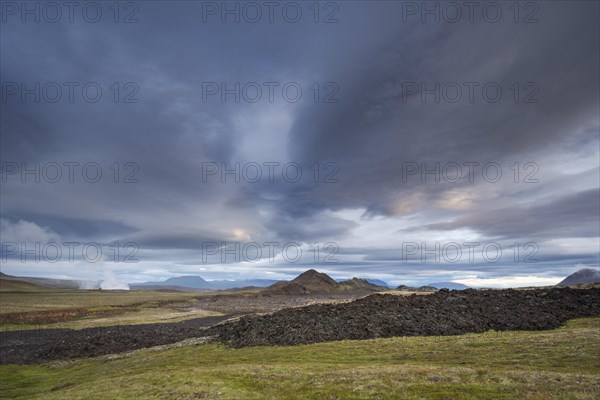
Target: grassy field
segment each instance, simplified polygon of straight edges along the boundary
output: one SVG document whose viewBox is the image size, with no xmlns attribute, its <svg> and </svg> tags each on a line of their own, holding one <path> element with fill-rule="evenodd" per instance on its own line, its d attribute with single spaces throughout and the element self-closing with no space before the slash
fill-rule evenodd
<svg viewBox="0 0 600 400">
<path fill-rule="evenodd" d="M 224 315 L 219 312 L 198 309 L 194 310 L 181 311 L 164 306 L 160 307 L 149 305 L 143 305 L 139 307 L 116 308 L 108 307 L 88 309 L 88 312 L 83 316 L 75 318 L 69 318 L 64 321 L 51 323 L 8 323 L 0 324 L 0 332 L 4 331 L 38 329 L 74 329 L 76 330 L 95 327 L 101 327 L 119 325 L 127 325 L 180 322 L 189 319 Z M 103 312 L 112 310 L 119 311 L 112 315 Z"/>
<path fill-rule="evenodd" d="M 47 289 L 36 291 L 5 291 L 0 294 L 0 331 L 18 329 L 47 328 L 64 328 L 79 329 L 96 326 L 161 322 L 176 322 L 184 319 L 220 315 L 219 313 L 202 310 L 192 310 L 188 308 L 204 293 L 180 292 L 123 291 L 88 291 Z"/>
<path fill-rule="evenodd" d="M 235 313 L 248 304 L 244 296 L 251 296 L 250 302 L 257 300 L 252 297 L 255 290 L 242 290 L 234 292 L 181 292 L 147 291 L 98 291 L 47 289 L 40 290 L 24 290 L 4 291 L 0 293 L 0 331 L 21 329 L 62 328 L 78 329 L 101 326 L 166 322 L 177 322 L 187 319 L 223 315 L 223 313 Z M 229 296 L 238 300 L 225 307 L 223 311 L 219 310 L 214 311 L 204 310 L 198 304 L 198 299 L 215 296 L 223 297 Z M 269 299 L 259 298 L 259 303 L 269 302 Z M 396 294 L 408 296 L 409 292 L 396 292 Z M 316 298 L 315 303 L 325 301 Z M 294 306 L 293 301 L 285 307 Z M 350 301 L 349 297 L 339 301 Z M 7 281 L 11 284 L 15 281 Z"/>
<path fill-rule="evenodd" d="M 69 309 L 82 307 L 86 308 L 108 306 L 123 306 L 147 303 L 156 303 L 162 301 L 174 301 L 178 300 L 185 301 L 191 300 L 195 297 L 202 295 L 202 293 L 184 292 L 126 291 L 96 291 L 62 290 L 49 289 L 48 290 L 21 292 L 4 292 L 0 294 L 0 314 L 18 312 Z"/>
<path fill-rule="evenodd" d="M 600 318 L 573 320 L 564 327 L 554 331 L 486 333 L 447 337 L 417 337 L 335 342 L 292 347 L 265 347 L 233 349 L 219 345 L 186 346 L 164 350 L 142 350 L 124 356 L 60 362 L 31 366 L 0 365 L 0 396 L 4 398 L 45 399 L 323 399 L 596 399 L 600 389 Z"/>
<path fill-rule="evenodd" d="M 46 291 L 50 290 L 43 287 L 26 282 L 17 280 L 9 280 L 0 278 L 0 293 L 10 291 Z"/>
</svg>

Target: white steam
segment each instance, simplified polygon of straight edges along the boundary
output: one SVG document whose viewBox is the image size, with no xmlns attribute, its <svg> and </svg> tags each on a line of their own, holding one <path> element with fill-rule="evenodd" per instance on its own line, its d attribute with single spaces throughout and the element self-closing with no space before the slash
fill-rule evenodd
<svg viewBox="0 0 600 400">
<path fill-rule="evenodd" d="M 100 288 L 104 290 L 131 290 L 128 284 L 120 281 L 112 271 L 106 270 L 104 272 L 104 278 L 100 284 Z"/>
<path fill-rule="evenodd" d="M 100 289 L 107 290 L 130 290 L 129 285 L 125 283 L 120 281 L 113 272 L 109 270 L 104 270 L 104 279 L 96 281 L 79 281 L 79 289 L 86 290 L 96 290 Z"/>
<path fill-rule="evenodd" d="M 101 281 L 79 281 L 79 289 L 86 290 L 92 290 L 99 289 L 100 287 Z"/>
</svg>

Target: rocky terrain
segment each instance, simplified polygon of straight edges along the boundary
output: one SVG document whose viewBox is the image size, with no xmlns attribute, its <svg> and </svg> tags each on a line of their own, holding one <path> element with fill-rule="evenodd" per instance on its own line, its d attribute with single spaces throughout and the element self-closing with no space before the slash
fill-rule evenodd
<svg viewBox="0 0 600 400">
<path fill-rule="evenodd" d="M 540 330 L 556 328 L 571 318 L 600 316 L 600 288 L 581 289 L 565 288 L 547 289 L 515 290 L 472 290 L 454 291 L 442 290 L 433 294 L 404 296 L 375 294 L 352 301 L 330 304 L 316 304 L 293 308 L 287 308 L 265 315 L 246 315 L 234 320 L 235 312 L 221 317 L 198 318 L 177 323 L 113 326 L 78 330 L 54 329 L 0 332 L 0 363 L 36 363 L 59 359 L 104 355 L 172 343 L 193 338 L 205 337 L 236 347 L 263 345 L 294 345 L 327 341 L 402 336 L 431 335 L 453 335 L 491 330 Z M 290 303 L 273 301 L 276 296 L 264 296 L 255 299 L 272 305 L 289 307 Z M 220 301 L 232 301 L 206 298 L 202 308 L 213 302 L 218 310 Z M 239 312 L 265 311 L 269 309 L 253 309 L 255 305 Z M 238 297 L 239 303 L 248 302 L 248 298 Z M 222 303 L 223 307 L 232 307 L 232 303 Z M 304 300 L 313 296 L 302 296 Z"/>
<path fill-rule="evenodd" d="M 216 335 L 218 339 L 235 347 L 263 345 L 293 345 L 329 341 L 353 339 L 369 339 L 382 337 L 428 335 L 453 335 L 471 332 L 484 332 L 490 330 L 540 330 L 556 328 L 571 318 L 600 316 L 600 288 L 587 289 L 554 288 L 550 289 L 516 290 L 472 290 L 454 291 L 444 290 L 425 296 L 400 296 L 376 294 L 347 303 L 330 305 L 322 304 L 280 311 L 270 315 L 242 317 L 239 321 L 219 325 L 207 331 L 212 335 Z"/>
<path fill-rule="evenodd" d="M 438 291 L 438 288 L 431 286 L 425 286 L 415 287 L 403 285 L 397 286 L 397 290 L 403 291 L 416 292 L 434 292 Z"/>
<path fill-rule="evenodd" d="M 306 296 L 274 295 L 264 293 L 252 295 L 234 294 L 219 294 L 198 297 L 192 309 L 215 311 L 225 314 L 221 316 L 190 319 L 182 322 L 129 325 L 122 325 L 75 330 L 69 329 L 31 329 L 0 332 L 0 363 L 11 363 L 28 364 L 75 357 L 90 357 L 116 353 L 173 343 L 187 339 L 205 336 L 204 329 L 226 320 L 247 314 L 271 313 L 283 309 L 290 309 L 320 303 L 336 303 L 353 301 L 357 296 L 344 294 L 334 295 L 314 295 Z M 48 312 L 44 312 L 46 319 L 51 319 L 54 314 L 61 314 L 60 310 Z"/>
<path fill-rule="evenodd" d="M 229 318 L 225 316 L 193 319 L 177 323 L 166 323 L 139 325 L 129 325 L 91 328 L 79 330 L 61 329 L 19 330 L 0 333 L 0 364 L 6 364 L 10 363 L 21 364 L 40 363 L 60 359 L 79 357 L 87 357 L 111 354 L 173 343 L 195 337 L 204 336 L 203 329 Z"/>
</svg>

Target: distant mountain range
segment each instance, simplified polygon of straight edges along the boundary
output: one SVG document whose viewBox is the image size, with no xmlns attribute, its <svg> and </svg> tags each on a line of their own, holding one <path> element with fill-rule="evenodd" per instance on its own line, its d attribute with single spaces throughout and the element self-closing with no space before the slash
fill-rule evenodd
<svg viewBox="0 0 600 400">
<path fill-rule="evenodd" d="M 164 281 L 130 284 L 131 289 L 145 289 L 163 286 L 167 287 L 182 288 L 220 290 L 248 287 L 266 287 L 278 282 L 277 280 L 261 279 L 231 280 L 221 280 L 207 281 L 199 276 L 189 275 L 170 278 Z"/>
<path fill-rule="evenodd" d="M 299 292 L 314 293 L 342 292 L 349 290 L 363 290 L 367 291 L 389 289 L 385 282 L 378 280 L 369 280 L 357 278 L 337 282 L 325 274 L 318 273 L 310 269 L 291 282 L 268 279 L 217 280 L 208 281 L 199 276 L 191 275 L 174 277 L 161 281 L 138 283 L 129 285 L 132 290 L 189 291 L 201 292 L 252 287 L 257 288 L 268 288 L 278 284 L 275 288 L 284 287 L 292 282 L 301 286 L 281 289 L 282 292 L 301 293 Z M 5 282 L 4 288 L 29 287 L 20 283 L 27 283 L 41 288 L 60 289 L 99 289 L 102 281 L 84 281 L 34 277 L 12 276 L 0 272 L 0 278 L 4 281 L 14 281 L 10 286 Z"/>
<path fill-rule="evenodd" d="M 291 281 L 279 281 L 267 279 L 222 280 L 208 281 L 199 276 L 190 275 L 170 278 L 164 281 L 130 284 L 131 290 L 164 290 L 197 291 L 201 292 L 251 287 L 258 288 L 266 288 L 269 293 L 291 294 L 312 293 L 341 293 L 351 291 L 371 292 L 385 290 L 391 287 L 385 282 L 380 280 L 355 278 L 347 280 L 334 280 L 326 274 L 311 269 L 303 273 Z M 21 283 L 26 283 L 43 288 L 58 289 L 98 289 L 102 281 L 85 281 L 34 277 L 12 276 L 0 272 L 0 278 L 3 282 L 4 290 L 14 290 L 18 287 L 24 289 L 30 286 Z M 593 269 L 581 269 L 561 281 L 557 286 L 563 286 L 600 283 L 600 271 Z M 468 286 L 454 282 L 437 282 L 419 287 L 412 287 L 401 285 L 397 289 L 416 291 L 431 291 L 444 288 L 454 290 L 468 289 Z"/>
<path fill-rule="evenodd" d="M 397 287 L 398 290 L 410 291 L 427 292 L 436 291 L 440 289 L 459 290 L 469 289 L 469 287 L 465 285 L 459 283 L 453 282 L 436 282 L 438 283 L 433 283 L 426 285 L 418 287 L 414 287 L 403 285 Z"/>
<path fill-rule="evenodd" d="M 600 271 L 592 269 L 580 269 L 563 280 L 556 286 L 565 286 L 583 284 L 589 284 L 600 283 Z"/>
<path fill-rule="evenodd" d="M 454 282 L 437 282 L 435 283 L 431 283 L 427 285 L 438 289 L 439 289 L 462 290 L 467 289 L 470 287 L 463 284 L 462 284 Z"/>
<path fill-rule="evenodd" d="M 131 289 L 136 290 L 162 289 L 181 290 L 191 289 L 200 290 L 223 290 L 250 287 L 266 288 L 276 284 L 283 285 L 290 282 L 266 279 L 221 280 L 208 281 L 199 276 L 191 275 L 170 278 L 164 281 L 148 282 L 134 284 L 130 284 Z M 355 281 L 350 284 L 351 280 L 334 280 L 325 274 L 312 276 L 312 272 L 309 276 L 315 278 L 315 282 L 306 282 L 305 288 L 312 292 L 319 292 L 327 286 L 336 286 L 331 283 L 338 283 L 347 282 L 343 285 L 361 286 Z M 380 280 L 374 279 L 361 279 L 361 285 L 365 287 L 372 287 L 370 285 L 385 288 L 389 288 L 388 284 Z M 316 287 L 319 275 L 323 280 L 321 287 Z M 305 277 L 299 282 L 296 280 L 301 276 L 291 281 L 295 283 L 302 284 Z M 297 287 L 293 292 L 298 292 L 303 291 Z M 313 269 L 305 272 L 315 271 Z M 284 289 L 289 290 L 290 288 Z"/>
<path fill-rule="evenodd" d="M 366 281 L 370 283 L 378 286 L 382 286 L 390 288 L 392 287 L 387 283 L 381 280 L 375 279 L 368 279 L 367 277 Z"/>
</svg>

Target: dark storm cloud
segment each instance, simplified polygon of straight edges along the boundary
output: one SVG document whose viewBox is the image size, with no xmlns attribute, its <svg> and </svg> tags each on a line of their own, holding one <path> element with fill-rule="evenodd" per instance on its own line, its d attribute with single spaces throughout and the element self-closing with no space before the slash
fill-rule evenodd
<svg viewBox="0 0 600 400">
<path fill-rule="evenodd" d="M 139 24 L 114 24 L 109 18 L 97 23 L 2 23 L 2 82 L 96 82 L 104 89 L 101 101 L 21 102 L 16 95 L 2 102 L 0 155 L 3 163 L 96 162 L 103 168 L 102 182 L 21 183 L 16 175 L 2 183 L 1 210 L 7 232 L 15 232 L 19 220 L 30 222 L 63 238 L 136 241 L 146 251 L 146 261 L 170 259 L 175 264 L 192 264 L 203 242 L 265 241 L 338 242 L 344 259 L 330 270 L 340 273 L 404 274 L 416 265 L 394 265 L 396 233 L 432 232 L 440 235 L 465 228 L 489 238 L 543 240 L 598 237 L 598 175 L 597 154 L 599 130 L 598 109 L 599 67 L 598 2 L 542 2 L 538 24 L 515 24 L 509 16 L 498 22 L 421 23 L 418 18 L 403 22 L 403 2 L 340 2 L 339 24 L 315 24 L 309 16 L 299 22 L 221 23 L 217 17 L 202 23 L 202 2 L 155 2 L 140 2 Z M 202 101 L 202 82 L 299 82 L 304 88 L 303 100 L 295 104 L 279 100 L 269 103 Z M 203 163 L 267 162 L 297 162 L 304 168 L 304 180 L 294 185 L 279 176 L 272 182 L 222 182 L 218 179 L 202 180 Z M 478 173 L 472 182 L 443 183 L 402 178 L 406 163 L 499 162 L 505 175 L 501 182 L 490 184 Z M 407 94 L 407 81 L 429 86 L 451 82 L 499 83 L 503 91 L 501 102 L 486 102 L 477 88 L 473 104 L 464 97 L 455 103 Z M 397 221 L 397 226 L 375 246 L 346 243 L 360 229 L 382 219 Z M 538 184 L 514 186 L 509 165 L 533 162 L 539 167 Z M 584 250 L 578 256 L 554 252 L 543 260 L 548 266 L 598 262 Z M 311 165 L 335 162 L 337 183 L 310 182 Z M 311 83 L 335 83 L 337 103 L 312 102 Z M 136 103 L 113 102 L 110 86 L 117 81 L 120 88 L 129 81 L 137 84 Z M 118 161 L 122 180 L 124 163 L 133 162 L 139 169 L 137 183 L 114 183 L 111 166 Z M 523 103 L 524 85 L 534 82 L 536 103 Z M 298 266 L 284 264 L 267 266 L 276 271 L 300 270 Z M 365 241 L 383 230 L 377 226 L 365 230 Z M 361 218 L 349 217 L 344 210 L 360 210 Z M 515 81 L 519 84 L 519 102 L 513 102 Z M 481 269 L 496 274 L 495 266 L 481 265 Z"/>
<path fill-rule="evenodd" d="M 358 225 L 354 222 L 334 217 L 323 215 L 316 215 L 304 218 L 294 218 L 288 215 L 282 213 L 267 223 L 266 227 L 274 232 L 279 237 L 302 242 L 319 241 L 326 241 L 331 238 L 337 238 L 341 239 L 354 227 Z"/>
<path fill-rule="evenodd" d="M 42 226 L 52 227 L 52 230 L 63 238 L 74 238 L 82 240 L 96 238 L 105 236 L 112 237 L 116 235 L 120 235 L 133 233 L 134 230 L 130 227 L 116 221 L 108 220 L 95 220 L 92 218 L 81 219 L 62 217 L 56 217 L 40 214 L 26 214 L 12 213 L 14 219 L 9 223 L 14 223 L 19 220 L 26 221 L 35 221 Z"/>
<path fill-rule="evenodd" d="M 417 189 L 400 181 L 402 163 L 428 161 L 453 162 L 519 160 L 526 156 L 533 162 L 547 151 L 552 151 L 577 130 L 586 128 L 588 137 L 598 137 L 597 100 L 598 76 L 598 54 L 594 49 L 599 47 L 597 16 L 592 13 L 598 6 L 567 7 L 561 2 L 546 2 L 544 6 L 544 20 L 538 24 L 517 26 L 506 24 L 484 25 L 476 27 L 469 25 L 440 25 L 422 34 L 403 35 L 401 31 L 383 47 L 374 48 L 367 60 L 350 74 L 341 74 L 340 83 L 344 90 L 343 101 L 335 108 L 327 109 L 314 105 L 295 123 L 293 135 L 295 153 L 311 160 L 336 160 L 344 174 L 344 185 L 322 195 L 331 201 L 331 207 L 356 206 L 367 204 L 373 209 L 385 214 L 392 214 L 389 204 L 401 191 L 424 190 L 434 196 L 440 185 L 419 185 Z M 435 103 L 432 96 L 423 104 L 419 95 L 402 100 L 402 83 L 415 81 L 433 87 L 434 82 L 498 82 L 504 90 L 504 100 L 497 103 L 487 103 L 479 96 L 472 105 L 466 100 L 455 104 L 445 102 Z M 534 82 L 539 85 L 538 104 L 514 103 L 510 97 L 510 86 L 515 82 Z"/>
</svg>

